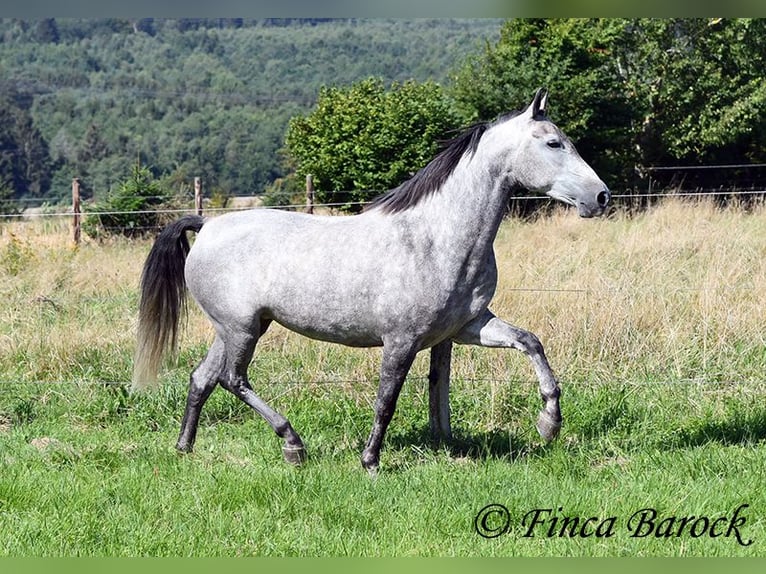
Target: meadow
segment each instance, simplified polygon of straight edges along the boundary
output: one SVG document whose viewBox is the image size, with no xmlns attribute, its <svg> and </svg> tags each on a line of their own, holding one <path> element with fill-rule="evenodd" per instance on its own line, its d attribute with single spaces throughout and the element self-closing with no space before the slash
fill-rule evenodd
<svg viewBox="0 0 766 574">
<path fill-rule="evenodd" d="M 618 211 L 604 220 L 583 220 L 563 208 L 533 220 L 506 219 L 496 242 L 500 280 L 492 311 L 539 336 L 562 386 L 563 429 L 558 441 L 544 445 L 533 428 L 540 401 L 531 363 L 519 352 L 457 346 L 453 353 L 451 404 L 454 442 L 433 446 L 428 435 L 427 352 L 420 355 L 406 383 L 382 451 L 381 471 L 372 479 L 358 461 L 371 424 L 380 351 L 352 349 L 311 341 L 274 326 L 261 341 L 249 375 L 259 393 L 289 418 L 308 446 L 309 460 L 299 469 L 283 463 L 279 440 L 259 417 L 219 388 L 204 408 L 195 453 L 183 456 L 174 451 L 189 375 L 213 338 L 210 326 L 192 304 L 176 360 L 165 367 L 158 390 L 137 395 L 129 391 L 140 272 L 150 240 L 87 241 L 74 249 L 67 220 L 47 219 L 1 224 L 0 243 L 0 556 L 763 556 L 766 552 L 766 376 L 766 327 L 766 207 L 720 209 L 708 202 L 670 201 L 634 215 Z"/>
</svg>

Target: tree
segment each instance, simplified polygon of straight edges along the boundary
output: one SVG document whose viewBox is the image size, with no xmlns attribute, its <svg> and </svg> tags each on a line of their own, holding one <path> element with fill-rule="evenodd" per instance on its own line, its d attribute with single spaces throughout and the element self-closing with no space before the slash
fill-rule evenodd
<svg viewBox="0 0 766 574">
<path fill-rule="evenodd" d="M 645 165 L 670 161 L 687 163 L 761 161 L 766 160 L 766 135 L 763 128 L 766 121 L 766 84 L 763 80 L 763 71 L 766 64 L 766 20 L 730 20 L 718 19 L 640 19 L 630 24 L 634 42 L 630 49 L 632 56 L 625 83 L 636 96 L 636 106 L 644 116 L 636 138 Z"/>
<path fill-rule="evenodd" d="M 766 161 L 766 85 L 763 81 L 766 47 L 766 20 L 729 20 L 719 19 L 602 19 L 512 20 L 505 24 L 497 44 L 487 44 L 483 52 L 471 58 L 455 76 L 453 94 L 466 114 L 485 120 L 510 107 L 525 102 L 538 86 L 549 87 L 552 119 L 574 140 L 581 154 L 613 189 L 630 189 L 644 166 L 683 164 L 761 162 Z"/>
<path fill-rule="evenodd" d="M 14 214 L 19 212 L 17 203 L 13 198 L 13 190 L 8 181 L 8 177 L 1 174 L 0 172 L 0 214 Z"/>
<path fill-rule="evenodd" d="M 51 18 L 46 18 L 38 21 L 34 29 L 35 33 L 35 40 L 41 43 L 58 43 L 60 38 L 58 28 L 55 19 Z"/>
<path fill-rule="evenodd" d="M 27 195 L 40 197 L 46 194 L 50 185 L 50 158 L 47 144 L 35 127 L 29 113 L 18 104 L 19 94 L 12 93 L 0 94 L 0 181 L 4 182 L 6 193 L 10 193 L 17 198 Z"/>
<path fill-rule="evenodd" d="M 345 209 L 358 210 L 356 203 L 369 200 L 376 194 L 395 187 L 425 165 L 436 153 L 439 141 L 460 123 L 451 104 L 437 84 L 431 82 L 419 83 L 412 81 L 392 84 L 387 91 L 381 79 L 369 78 L 347 88 L 325 87 L 321 89 L 315 109 L 307 115 L 294 117 L 289 123 L 286 138 L 286 150 L 296 163 L 299 180 L 309 174 L 313 176 L 318 201 L 325 203 L 341 203 Z"/>
</svg>

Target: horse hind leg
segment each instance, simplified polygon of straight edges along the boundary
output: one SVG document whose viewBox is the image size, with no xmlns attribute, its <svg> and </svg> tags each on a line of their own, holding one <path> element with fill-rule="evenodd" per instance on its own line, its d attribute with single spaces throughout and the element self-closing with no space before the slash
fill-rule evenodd
<svg viewBox="0 0 766 574">
<path fill-rule="evenodd" d="M 225 358 L 223 341 L 217 336 L 203 360 L 191 374 L 185 410 L 176 447 L 180 452 L 192 452 L 195 440 L 201 411 L 203 406 L 221 378 L 225 371 Z"/>
<path fill-rule="evenodd" d="M 267 422 L 278 436 L 284 440 L 283 455 L 286 462 L 296 465 L 302 464 L 307 457 L 304 445 L 300 437 L 294 430 L 288 419 L 276 411 L 258 396 L 254 392 L 248 380 L 247 369 L 252 358 L 257 341 L 259 337 L 249 333 L 244 333 L 231 337 L 226 343 L 226 373 L 220 382 L 223 387 L 249 406 Z M 268 327 L 268 323 L 262 323 L 259 334 L 263 334 Z"/>
</svg>

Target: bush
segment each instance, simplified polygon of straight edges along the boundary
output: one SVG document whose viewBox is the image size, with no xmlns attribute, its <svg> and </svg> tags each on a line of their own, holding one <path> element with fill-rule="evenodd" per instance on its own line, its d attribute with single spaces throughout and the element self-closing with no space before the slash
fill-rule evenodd
<svg viewBox="0 0 766 574">
<path fill-rule="evenodd" d="M 282 178 L 277 178 L 271 185 L 266 188 L 262 198 L 264 207 L 279 207 L 296 206 L 305 204 L 306 200 L 305 182 L 300 180 L 296 174 L 292 173 Z"/>
<path fill-rule="evenodd" d="M 142 236 L 155 231 L 167 222 L 168 216 L 157 211 L 163 207 L 169 207 L 172 197 L 153 177 L 149 169 L 136 164 L 129 179 L 120 184 L 116 191 L 110 194 L 104 202 L 92 204 L 86 208 L 87 214 L 83 221 L 83 231 L 93 238 L 100 238 L 118 234 L 130 237 Z"/>
</svg>

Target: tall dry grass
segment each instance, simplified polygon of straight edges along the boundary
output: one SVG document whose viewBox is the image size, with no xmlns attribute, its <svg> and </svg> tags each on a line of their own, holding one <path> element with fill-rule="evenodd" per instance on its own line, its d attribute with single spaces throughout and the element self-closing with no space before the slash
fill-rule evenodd
<svg viewBox="0 0 766 574">
<path fill-rule="evenodd" d="M 133 319 L 137 299 L 136 284 L 140 268 L 141 244 L 118 242 L 102 245 L 90 244 L 74 249 L 67 220 L 37 221 L 3 224 L 0 234 L 0 290 L 4 303 L 0 315 L 0 372 L 5 380 L 65 380 L 87 377 L 99 379 L 122 377 L 121 365 L 126 360 L 133 345 Z"/>
<path fill-rule="evenodd" d="M 766 363 L 766 328 L 762 322 L 766 299 L 766 210 L 720 210 L 711 203 L 670 201 L 635 216 L 620 215 L 598 220 L 583 220 L 565 209 L 534 221 L 508 220 L 502 225 L 496 244 L 500 280 L 492 308 L 496 314 L 541 336 L 554 369 L 562 380 L 587 382 L 689 380 L 724 381 L 761 381 Z M 134 343 L 138 279 L 150 241 L 86 242 L 75 250 L 66 219 L 5 223 L 0 228 L 0 380 L 42 381 L 81 379 L 128 381 Z M 375 379 L 379 350 L 355 350 L 309 341 L 275 327 L 263 338 L 254 367 L 258 375 L 274 381 L 366 381 Z M 468 379 L 533 380 L 530 364 L 520 353 L 460 347 L 455 351 L 454 377 Z M 194 309 L 184 330 L 180 369 L 186 370 L 201 358 L 213 332 L 204 317 Z M 427 373 L 427 357 L 419 357 L 414 374 Z"/>
<path fill-rule="evenodd" d="M 762 207 L 750 213 L 735 209 L 721 210 L 712 203 L 671 201 L 634 217 L 620 216 L 604 220 L 582 220 L 565 211 L 529 224 L 511 220 L 504 225 L 496 243 L 501 277 L 494 308 L 538 333 L 546 344 L 552 361 L 566 377 L 581 379 L 675 380 L 682 379 L 728 380 L 762 379 L 766 360 L 765 331 L 762 318 L 766 302 L 766 213 Z"/>
</svg>

